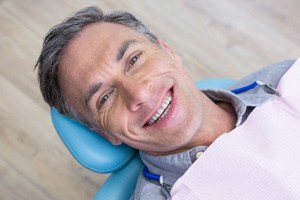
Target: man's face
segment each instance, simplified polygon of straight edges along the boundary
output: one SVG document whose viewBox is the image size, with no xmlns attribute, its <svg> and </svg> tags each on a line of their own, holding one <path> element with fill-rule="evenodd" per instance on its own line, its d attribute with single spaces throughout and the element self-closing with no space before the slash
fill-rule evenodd
<svg viewBox="0 0 300 200">
<path fill-rule="evenodd" d="M 144 35 L 124 26 L 111 23 L 95 23 L 84 28 L 69 44 L 63 56 L 59 71 L 61 89 L 65 99 L 84 117 L 92 124 L 93 128 L 116 144 L 123 142 L 131 146 L 145 151 L 152 154 L 158 154 L 175 151 L 190 145 L 201 128 L 203 111 L 201 99 L 202 95 L 195 87 L 189 76 L 182 69 L 180 58 L 175 54 L 162 42 L 155 44 L 151 42 Z"/>
</svg>

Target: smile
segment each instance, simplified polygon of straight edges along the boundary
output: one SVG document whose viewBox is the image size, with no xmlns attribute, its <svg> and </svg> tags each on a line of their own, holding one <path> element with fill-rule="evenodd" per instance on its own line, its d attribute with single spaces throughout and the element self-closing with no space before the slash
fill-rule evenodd
<svg viewBox="0 0 300 200">
<path fill-rule="evenodd" d="M 164 99 L 162 103 L 160 108 L 157 111 L 150 119 L 146 124 L 148 126 L 160 120 L 165 117 L 165 116 L 169 111 L 171 107 L 172 97 L 171 95 L 167 95 Z"/>
</svg>

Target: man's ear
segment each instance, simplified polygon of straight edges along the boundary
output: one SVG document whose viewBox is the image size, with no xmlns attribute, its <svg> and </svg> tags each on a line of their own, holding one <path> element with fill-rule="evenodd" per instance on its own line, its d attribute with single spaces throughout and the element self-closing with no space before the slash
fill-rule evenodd
<svg viewBox="0 0 300 200">
<path fill-rule="evenodd" d="M 160 45 L 166 49 L 171 52 L 173 52 L 173 50 L 169 47 L 165 41 L 158 37 L 157 39 L 158 39 Z"/>
<path fill-rule="evenodd" d="M 181 63 L 181 58 L 175 53 L 174 53 L 173 49 L 169 47 L 167 43 L 165 41 L 158 37 L 157 39 L 158 39 L 160 45 L 165 49 L 166 49 L 169 54 L 175 59 L 179 62 Z"/>
<path fill-rule="evenodd" d="M 122 143 L 118 138 L 103 131 L 97 128 L 91 127 L 93 128 L 89 128 L 92 130 L 96 132 L 106 139 L 110 141 L 113 145 L 121 145 Z"/>
</svg>

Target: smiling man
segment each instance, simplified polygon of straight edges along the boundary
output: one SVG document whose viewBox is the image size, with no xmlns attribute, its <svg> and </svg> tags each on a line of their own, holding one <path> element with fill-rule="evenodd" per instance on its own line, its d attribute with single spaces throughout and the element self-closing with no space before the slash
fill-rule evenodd
<svg viewBox="0 0 300 200">
<path fill-rule="evenodd" d="M 155 44 L 142 34 L 122 25 L 111 23 L 103 22 L 88 25 L 74 38 L 66 48 L 58 71 L 60 75 L 59 83 L 63 99 L 79 113 L 90 125 L 94 129 L 115 144 L 125 143 L 131 146 L 145 151 L 150 154 L 159 155 L 181 151 L 196 145 L 210 143 L 202 136 L 207 133 L 211 135 L 210 130 L 205 130 L 206 127 L 212 129 L 205 123 L 211 123 L 210 116 L 202 114 L 208 109 L 212 110 L 217 124 L 227 118 L 232 124 L 221 123 L 225 127 L 219 126 L 218 132 L 225 132 L 234 126 L 234 115 L 229 115 L 209 100 L 196 88 L 191 80 L 182 69 L 179 57 L 175 54 L 160 40 Z"/>
<path fill-rule="evenodd" d="M 103 136 L 116 145 L 123 143 L 141 150 L 140 156 L 151 172 L 164 175 L 166 183 L 171 186 L 192 164 L 198 156 L 202 152 L 221 135 L 229 132 L 244 121 L 255 106 L 274 96 L 259 88 L 245 94 L 238 96 L 226 90 L 213 90 L 201 91 L 197 89 L 191 79 L 183 69 L 180 57 L 173 52 L 164 42 L 153 34 L 139 21 L 133 16 L 126 12 L 115 12 L 105 16 L 99 8 L 89 7 L 81 10 L 63 22 L 52 28 L 45 39 L 43 49 L 37 64 L 41 90 L 45 100 L 50 106 L 54 106 L 62 113 L 80 121 Z M 294 62 L 287 61 L 267 68 L 250 76 L 239 82 L 237 86 L 247 84 L 256 77 L 276 86 L 280 78 Z M 131 199 L 166 199 L 160 190 L 159 184 L 140 175 L 136 191 Z M 266 76 L 272 70 L 272 76 Z"/>
</svg>

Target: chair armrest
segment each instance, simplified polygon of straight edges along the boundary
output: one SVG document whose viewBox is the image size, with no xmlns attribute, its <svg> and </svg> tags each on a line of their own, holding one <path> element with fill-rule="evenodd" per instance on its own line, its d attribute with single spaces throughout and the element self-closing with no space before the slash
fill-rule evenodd
<svg viewBox="0 0 300 200">
<path fill-rule="evenodd" d="M 136 184 L 139 174 L 144 166 L 138 154 L 122 169 L 112 174 L 101 187 L 96 194 L 94 198 L 94 200 L 101 200 L 105 199 L 114 200 L 128 200 L 133 192 L 135 188 Z"/>
</svg>

